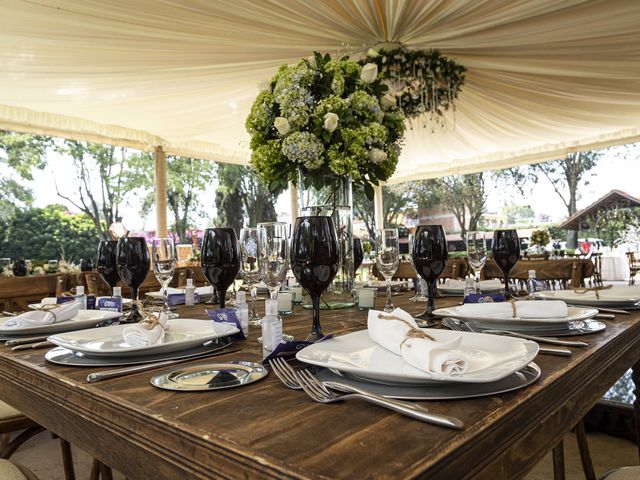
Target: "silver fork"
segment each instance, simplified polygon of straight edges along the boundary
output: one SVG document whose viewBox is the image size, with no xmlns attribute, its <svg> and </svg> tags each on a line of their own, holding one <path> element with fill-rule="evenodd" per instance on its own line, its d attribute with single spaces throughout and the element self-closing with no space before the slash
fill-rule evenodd
<svg viewBox="0 0 640 480">
<path fill-rule="evenodd" d="M 271 359 L 269 363 L 273 371 L 276 375 L 287 388 L 294 390 L 302 390 L 302 388 L 298 382 L 295 377 L 295 372 L 291 366 L 284 359 L 276 357 L 277 358 Z"/>
<path fill-rule="evenodd" d="M 353 398 L 364 400 L 424 422 L 459 430 L 464 428 L 463 422 L 457 418 L 446 415 L 430 413 L 429 411 L 417 405 L 402 401 L 387 398 L 364 391 L 349 385 L 327 382 L 327 386 L 318 380 L 307 370 L 301 370 L 294 373 L 296 379 L 305 392 L 315 401 L 321 403 L 332 403 Z M 344 391 L 348 389 L 349 393 L 337 393 L 326 386 Z"/>
</svg>

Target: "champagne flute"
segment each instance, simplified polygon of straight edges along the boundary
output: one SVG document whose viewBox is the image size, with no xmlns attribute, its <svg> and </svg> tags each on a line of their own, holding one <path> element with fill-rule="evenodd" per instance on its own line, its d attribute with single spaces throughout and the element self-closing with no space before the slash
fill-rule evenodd
<svg viewBox="0 0 640 480">
<path fill-rule="evenodd" d="M 509 292 L 509 274 L 520 258 L 520 242 L 516 230 L 512 229 L 506 230 L 496 230 L 493 235 L 492 252 L 494 260 L 502 272 L 504 277 L 505 291 L 505 298 L 508 299 L 512 297 Z"/>
<path fill-rule="evenodd" d="M 126 322 L 133 323 L 144 319 L 138 308 L 139 300 L 139 287 L 143 282 L 149 272 L 150 266 L 149 250 L 146 241 L 145 237 L 123 237 L 118 240 L 116 249 L 117 253 L 117 263 L 118 273 L 123 282 L 131 289 L 133 299 L 131 312 L 126 316 Z"/>
<path fill-rule="evenodd" d="M 107 241 L 100 241 L 97 252 L 97 270 L 102 278 L 109 286 L 111 290 L 111 294 L 113 294 L 113 289 L 117 284 L 120 279 L 118 272 L 116 251 L 118 242 L 117 240 L 111 240 Z"/>
<path fill-rule="evenodd" d="M 260 278 L 260 269 L 258 263 L 258 232 L 257 228 L 243 228 L 240 232 L 240 240 L 239 238 L 241 257 L 241 263 L 240 272 L 244 282 L 248 285 L 251 297 L 251 305 L 249 317 L 249 324 L 256 326 L 261 325 L 261 320 L 257 312 L 257 289 Z"/>
<path fill-rule="evenodd" d="M 258 223 L 258 236 L 259 240 L 258 247 L 258 260 L 262 281 L 268 286 L 271 300 L 277 300 L 280 287 L 285 279 L 289 268 L 289 225 L 283 222 Z"/>
<path fill-rule="evenodd" d="M 211 228 L 206 229 L 201 252 L 201 264 L 204 275 L 218 293 L 221 308 L 225 308 L 226 291 L 235 279 L 240 269 L 240 254 L 237 239 L 235 232 L 232 228 Z"/>
<path fill-rule="evenodd" d="M 162 287 L 163 299 L 163 312 L 167 318 L 176 318 L 171 314 L 168 302 L 168 286 L 174 275 L 177 259 L 176 252 L 173 239 L 169 238 L 154 238 L 152 241 L 152 254 L 154 274 Z"/>
<path fill-rule="evenodd" d="M 470 231 L 465 233 L 465 238 L 467 250 L 468 261 L 474 274 L 475 282 L 475 287 L 476 293 L 481 293 L 479 284 L 481 272 L 486 262 L 487 255 L 486 248 L 486 240 L 484 232 Z"/>
<path fill-rule="evenodd" d="M 423 313 L 414 318 L 423 320 L 418 324 L 422 327 L 427 326 L 433 326 L 436 324 L 433 314 L 437 280 L 444 270 L 446 265 L 448 256 L 446 236 L 442 225 L 419 225 L 416 230 L 414 239 L 413 250 L 413 260 L 414 266 L 418 274 L 424 279 L 427 284 L 427 307 Z"/>
<path fill-rule="evenodd" d="M 399 238 L 397 229 L 381 229 L 376 231 L 376 264 L 378 271 L 382 274 L 385 279 L 387 288 L 387 296 L 384 311 L 391 312 L 395 308 L 391 300 L 391 280 L 399 265 Z"/>
<path fill-rule="evenodd" d="M 306 289 L 312 299 L 313 307 L 313 323 L 311 332 L 307 339 L 309 341 L 316 341 L 323 337 L 323 333 L 320 323 L 320 297 L 324 290 L 330 285 L 337 273 L 340 265 L 340 258 L 338 242 L 333 220 L 327 216 L 304 216 L 296 219 L 291 245 L 291 266 L 294 275 L 302 287 Z"/>
</svg>

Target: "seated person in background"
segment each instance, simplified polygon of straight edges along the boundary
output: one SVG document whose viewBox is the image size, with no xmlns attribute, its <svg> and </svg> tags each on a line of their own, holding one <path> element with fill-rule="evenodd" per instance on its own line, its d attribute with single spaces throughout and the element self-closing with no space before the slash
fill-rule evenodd
<svg viewBox="0 0 640 480">
<path fill-rule="evenodd" d="M 579 247 L 582 254 L 585 255 L 589 254 L 591 250 L 591 245 L 589 241 L 585 240 L 580 244 L 580 247 Z"/>
</svg>

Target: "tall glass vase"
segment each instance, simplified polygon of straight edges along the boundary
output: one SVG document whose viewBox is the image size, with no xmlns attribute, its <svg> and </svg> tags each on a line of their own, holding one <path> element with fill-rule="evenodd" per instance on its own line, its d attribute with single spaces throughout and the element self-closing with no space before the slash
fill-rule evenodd
<svg viewBox="0 0 640 480">
<path fill-rule="evenodd" d="M 353 297 L 354 273 L 353 234 L 352 216 L 352 183 L 351 178 L 332 175 L 324 176 L 325 186 L 319 189 L 312 186 L 304 187 L 304 177 L 300 172 L 298 185 L 301 215 L 331 216 L 335 225 L 339 247 L 340 259 L 340 267 L 334 280 L 321 297 L 321 308 L 326 309 L 348 308 L 354 306 L 355 302 Z M 312 308 L 310 297 L 305 295 L 304 308 Z"/>
</svg>

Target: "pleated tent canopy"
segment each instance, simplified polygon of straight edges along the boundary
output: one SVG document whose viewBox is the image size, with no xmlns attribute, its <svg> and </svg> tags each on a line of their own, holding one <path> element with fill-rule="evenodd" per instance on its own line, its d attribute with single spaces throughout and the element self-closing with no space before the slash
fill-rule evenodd
<svg viewBox="0 0 640 480">
<path fill-rule="evenodd" d="M 261 83 L 274 74 L 280 64 L 291 63 L 316 51 L 360 57 L 369 47 L 385 42 L 400 42 L 410 48 L 435 48 L 468 68 L 466 84 L 458 100 L 455 122 L 450 118 L 447 128 L 433 134 L 422 128 L 409 129 L 400 163 L 392 182 L 470 172 L 555 159 L 568 152 L 640 140 L 640 0 L 412 0 L 285 0 L 277 1 L 257 0 L 121 0 L 0 0 L 0 128 L 124 145 L 149 150 L 161 145 L 166 153 L 234 163 L 247 163 L 250 157 L 244 121 Z"/>
</svg>

